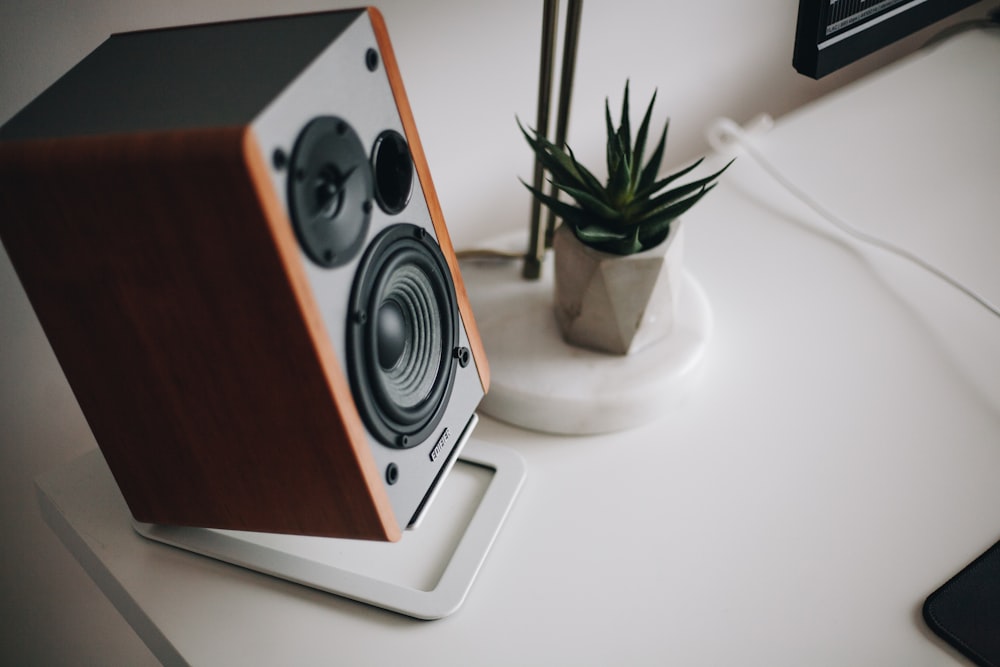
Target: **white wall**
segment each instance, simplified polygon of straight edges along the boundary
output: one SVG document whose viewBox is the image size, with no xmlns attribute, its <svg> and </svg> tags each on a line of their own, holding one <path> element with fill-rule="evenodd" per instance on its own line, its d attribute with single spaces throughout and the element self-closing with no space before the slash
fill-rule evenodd
<svg viewBox="0 0 1000 667">
<path fill-rule="evenodd" d="M 659 90 L 656 125 L 672 117 L 668 162 L 678 164 L 704 151 L 702 127 L 718 114 L 743 121 L 762 111 L 778 116 L 915 49 L 936 27 L 818 82 L 797 75 L 790 65 L 797 0 L 711 0 L 700 2 L 589 1 L 585 8 L 570 140 L 579 155 L 595 163 L 601 159 L 604 96 L 617 108 L 624 79 L 631 78 L 634 107 L 642 107 L 655 87 Z M 0 542 L 0 663 L 21 665 L 152 664 L 153 658 L 41 521 L 34 496 L 33 477 L 96 446 L 5 254 L 0 252 L 0 526 L 4 530 Z M 525 224 L 530 201 L 516 177 L 531 178 L 531 158 L 514 125 L 515 113 L 530 124 L 534 121 L 541 2 L 534 0 L 495 2 L 386 0 L 382 5 L 455 246 L 470 245 L 492 231 Z M 95 0 L 5 0 L 0 6 L 0 123 L 4 121 L 113 32 L 152 27 L 356 5 L 352 2 L 289 0 L 278 5 L 260 0 L 181 0 L 172 2 Z M 989 3 L 981 2 L 950 21 L 983 15 Z M 483 76 L 485 62 L 504 75 Z M 58 419 L 38 419 L 38 413 L 58 415 Z"/>
</svg>

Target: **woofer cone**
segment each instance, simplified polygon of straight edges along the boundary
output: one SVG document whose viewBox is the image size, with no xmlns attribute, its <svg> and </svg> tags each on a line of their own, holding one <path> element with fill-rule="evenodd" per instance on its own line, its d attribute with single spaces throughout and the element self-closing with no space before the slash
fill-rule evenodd
<svg viewBox="0 0 1000 667">
<path fill-rule="evenodd" d="M 413 447 L 427 438 L 440 421 L 452 390 L 456 369 L 453 351 L 457 345 L 459 320 L 454 286 L 448 266 L 438 245 L 423 228 L 404 223 L 391 226 L 374 239 L 362 259 L 352 287 L 347 334 L 348 365 L 355 400 L 366 426 L 384 444 L 394 447 Z"/>
</svg>

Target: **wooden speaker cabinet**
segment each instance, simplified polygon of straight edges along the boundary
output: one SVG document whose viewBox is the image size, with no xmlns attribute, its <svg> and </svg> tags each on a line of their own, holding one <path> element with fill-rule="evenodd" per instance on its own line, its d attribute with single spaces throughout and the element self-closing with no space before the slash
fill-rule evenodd
<svg viewBox="0 0 1000 667">
<path fill-rule="evenodd" d="M 0 237 L 134 517 L 140 522 L 395 541 L 419 514 L 449 466 L 488 386 L 487 364 L 384 23 L 377 10 L 359 9 L 137 32 L 112 36 L 0 129 Z"/>
</svg>

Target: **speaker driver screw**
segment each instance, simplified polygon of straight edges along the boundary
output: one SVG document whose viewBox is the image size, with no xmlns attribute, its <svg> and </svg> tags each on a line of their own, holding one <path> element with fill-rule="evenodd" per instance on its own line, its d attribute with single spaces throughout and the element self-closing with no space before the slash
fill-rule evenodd
<svg viewBox="0 0 1000 667">
<path fill-rule="evenodd" d="M 287 166 L 288 160 L 287 154 L 282 149 L 278 148 L 272 154 L 272 163 L 275 169 L 282 170 Z"/>
<path fill-rule="evenodd" d="M 398 481 L 399 475 L 399 470 L 397 464 L 393 463 L 389 463 L 386 469 L 385 475 L 386 481 L 389 485 L 394 485 Z"/>
<path fill-rule="evenodd" d="M 463 346 L 454 348 L 453 353 L 454 358 L 458 361 L 460 367 L 464 368 L 468 366 L 470 359 L 470 353 L 469 349 Z"/>
</svg>

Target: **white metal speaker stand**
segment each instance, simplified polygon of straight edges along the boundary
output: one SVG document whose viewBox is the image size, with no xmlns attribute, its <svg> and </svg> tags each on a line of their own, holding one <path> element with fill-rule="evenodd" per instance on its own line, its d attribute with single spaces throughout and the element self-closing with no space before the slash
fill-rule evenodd
<svg viewBox="0 0 1000 667">
<path fill-rule="evenodd" d="M 455 612 L 463 603 L 526 477 L 525 460 L 512 449 L 470 439 L 418 530 L 405 532 L 401 541 L 393 543 L 269 534 L 133 523 L 135 530 L 146 538 L 334 594 L 421 619 L 437 619 Z M 43 499 L 58 505 L 59 490 L 48 492 L 43 489 Z M 98 476 L 81 468 L 80 474 L 90 480 Z"/>
</svg>

